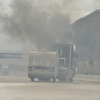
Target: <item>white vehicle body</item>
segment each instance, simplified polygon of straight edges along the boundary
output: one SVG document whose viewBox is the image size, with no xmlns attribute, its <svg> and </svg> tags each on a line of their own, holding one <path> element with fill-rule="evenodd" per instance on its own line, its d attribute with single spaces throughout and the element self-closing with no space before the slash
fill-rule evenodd
<svg viewBox="0 0 100 100">
<path fill-rule="evenodd" d="M 33 82 L 35 78 L 38 78 L 40 80 L 48 80 L 53 79 L 55 82 L 55 80 L 58 75 L 58 53 L 56 52 L 40 51 L 30 51 L 29 54 L 29 61 L 28 72 L 28 76 Z"/>
</svg>

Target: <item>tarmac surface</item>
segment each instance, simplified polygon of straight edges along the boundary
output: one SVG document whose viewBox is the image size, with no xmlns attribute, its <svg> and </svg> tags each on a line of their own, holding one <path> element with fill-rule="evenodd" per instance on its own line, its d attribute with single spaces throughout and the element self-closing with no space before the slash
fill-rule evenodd
<svg viewBox="0 0 100 100">
<path fill-rule="evenodd" d="M 55 82 L 55 83 L 51 81 L 49 82 L 45 82 L 36 80 L 35 82 L 31 82 L 31 81 L 28 77 L 24 76 L 26 77 L 14 76 L 0 76 L 0 100 L 100 100 L 100 83 L 93 83 L 87 82 L 83 83 L 85 82 L 74 81 L 73 83 L 59 82 L 60 81 Z"/>
</svg>

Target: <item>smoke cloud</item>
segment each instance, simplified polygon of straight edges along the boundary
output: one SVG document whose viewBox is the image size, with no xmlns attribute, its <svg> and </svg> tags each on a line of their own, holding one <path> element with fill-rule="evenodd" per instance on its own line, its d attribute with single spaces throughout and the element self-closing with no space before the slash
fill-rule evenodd
<svg viewBox="0 0 100 100">
<path fill-rule="evenodd" d="M 57 41 L 60 42 L 72 41 L 74 32 L 70 32 L 67 30 L 70 30 L 70 18 L 68 14 L 64 14 L 60 12 L 52 13 L 45 11 L 44 11 L 40 9 L 36 9 L 36 6 L 32 6 L 35 5 L 33 0 L 12 0 L 10 4 L 11 10 L 12 10 L 12 14 L 8 16 L 9 15 L 3 14 L 5 15 L 1 16 L 1 20 L 3 27 L 3 29 L 8 36 L 11 36 L 13 41 L 17 39 L 20 40 L 19 42 L 23 43 L 28 40 L 29 41 L 39 49 L 48 49 L 51 45 Z M 65 36 L 68 38 L 63 38 Z M 69 40 L 65 40 L 68 39 L 69 37 Z"/>
</svg>

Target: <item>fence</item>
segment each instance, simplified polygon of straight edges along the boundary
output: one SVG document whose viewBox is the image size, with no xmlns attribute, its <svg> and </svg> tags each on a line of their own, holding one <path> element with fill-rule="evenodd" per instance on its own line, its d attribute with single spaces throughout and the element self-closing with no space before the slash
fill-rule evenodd
<svg viewBox="0 0 100 100">
<path fill-rule="evenodd" d="M 92 82 L 100 82 L 100 75 L 88 75 L 80 74 L 76 74 L 74 80 L 75 81 L 79 81 Z"/>
<path fill-rule="evenodd" d="M 77 62 L 77 72 L 75 73 L 80 74 L 85 74 L 96 75 L 100 75 L 100 65 L 97 65 L 95 62 L 93 65 L 89 65 L 87 62 L 83 62 L 81 61 L 82 62 Z"/>
</svg>

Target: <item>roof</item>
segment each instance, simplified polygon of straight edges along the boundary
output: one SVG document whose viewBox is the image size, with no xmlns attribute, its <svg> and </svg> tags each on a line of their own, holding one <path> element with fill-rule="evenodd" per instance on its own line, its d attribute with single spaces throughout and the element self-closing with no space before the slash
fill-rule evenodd
<svg viewBox="0 0 100 100">
<path fill-rule="evenodd" d="M 72 26 L 74 23 L 80 22 L 79 21 L 90 17 L 91 16 L 97 14 L 95 13 L 100 13 L 100 9 L 98 9 L 93 12 L 89 14 L 84 17 L 81 18 L 77 20 L 73 23 L 72 22 Z"/>
</svg>

